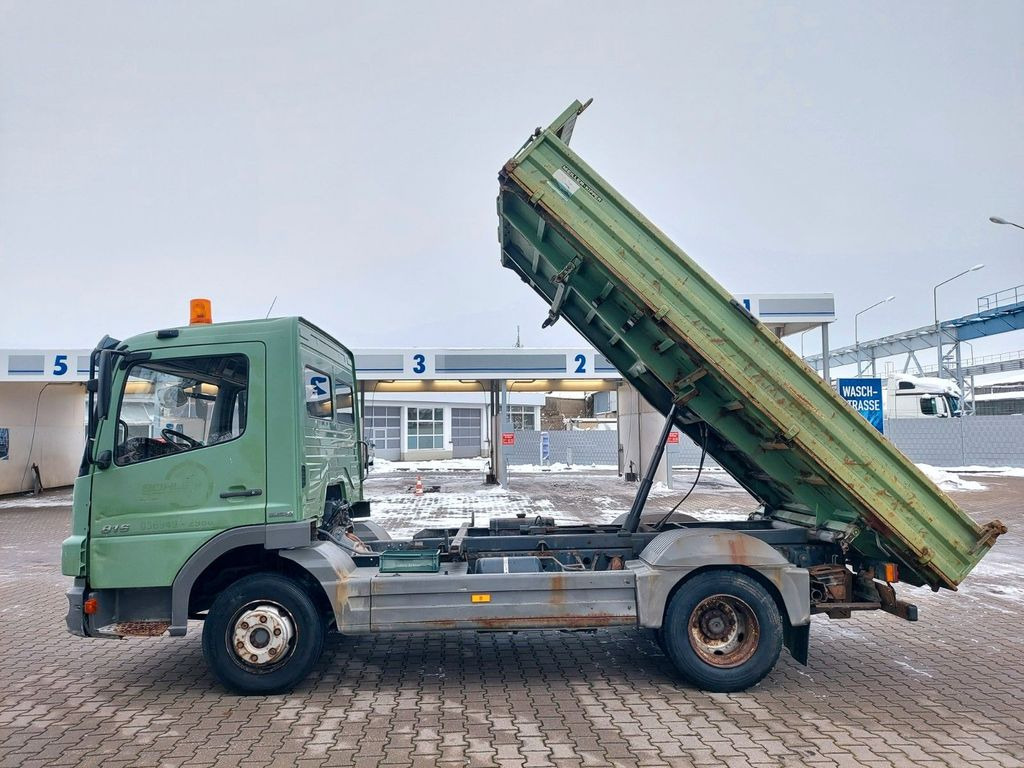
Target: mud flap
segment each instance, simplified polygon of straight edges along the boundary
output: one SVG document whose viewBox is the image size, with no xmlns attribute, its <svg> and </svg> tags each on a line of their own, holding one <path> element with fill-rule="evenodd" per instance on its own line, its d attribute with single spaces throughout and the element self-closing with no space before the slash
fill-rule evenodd
<svg viewBox="0 0 1024 768">
<path fill-rule="evenodd" d="M 809 643 L 810 623 L 800 626 L 791 626 L 787 620 L 784 627 L 784 645 L 789 651 L 794 660 L 805 666 L 807 665 L 809 649 Z"/>
<path fill-rule="evenodd" d="M 74 586 L 67 590 L 66 595 L 69 604 L 66 622 L 68 632 L 79 637 L 86 637 L 84 606 L 84 579 L 75 579 Z"/>
</svg>

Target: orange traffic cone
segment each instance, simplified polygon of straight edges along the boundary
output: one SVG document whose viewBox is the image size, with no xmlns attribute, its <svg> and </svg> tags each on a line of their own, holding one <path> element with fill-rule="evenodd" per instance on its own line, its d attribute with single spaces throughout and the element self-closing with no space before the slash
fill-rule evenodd
<svg viewBox="0 0 1024 768">
<path fill-rule="evenodd" d="M 414 492 L 416 496 L 422 496 L 424 491 L 423 490 L 423 485 L 421 476 L 417 476 L 417 479 L 415 484 L 415 488 Z"/>
</svg>

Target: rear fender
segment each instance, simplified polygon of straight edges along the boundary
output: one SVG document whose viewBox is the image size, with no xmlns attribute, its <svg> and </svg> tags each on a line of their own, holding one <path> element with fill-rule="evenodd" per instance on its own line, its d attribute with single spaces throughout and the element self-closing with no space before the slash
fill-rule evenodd
<svg viewBox="0 0 1024 768">
<path fill-rule="evenodd" d="M 809 576 L 807 570 L 793 565 L 781 554 L 767 543 L 741 532 L 721 529 L 681 529 L 662 533 L 650 542 L 630 566 L 636 575 L 639 626 L 651 628 L 661 628 L 667 604 L 674 590 L 697 572 L 715 568 L 739 569 L 750 573 L 770 590 L 791 627 L 805 626 L 810 622 Z"/>
</svg>

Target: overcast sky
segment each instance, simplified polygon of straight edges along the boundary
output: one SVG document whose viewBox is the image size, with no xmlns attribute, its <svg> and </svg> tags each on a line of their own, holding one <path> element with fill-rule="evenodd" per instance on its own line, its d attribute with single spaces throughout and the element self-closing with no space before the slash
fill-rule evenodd
<svg viewBox="0 0 1024 768">
<path fill-rule="evenodd" d="M 1024 223 L 1024 2 L 820 3 L 259 3 L 49 3 L 0 1 L 0 260 L 3 296 L 0 347 L 91 347 L 103 333 L 120 336 L 186 322 L 188 297 L 210 296 L 216 321 L 262 317 L 276 295 L 275 315 L 302 314 L 354 347 L 512 345 L 518 323 L 526 345 L 555 346 L 581 343 L 565 323 L 540 331 L 547 310 L 536 295 L 498 263 L 495 174 L 537 125 L 546 125 L 575 98 L 596 100 L 577 125 L 572 147 L 726 287 L 735 292 L 835 292 L 840 318 L 832 330 L 833 347 L 853 341 L 852 313 L 891 293 L 897 300 L 861 318 L 862 339 L 932 322 L 932 285 L 979 261 L 987 267 L 940 289 L 940 314 L 948 318 L 974 311 L 977 297 L 1024 282 L 1024 231 L 987 222 L 991 214 Z M 999 343 L 1006 349 L 1024 348 L 1019 332 Z"/>
</svg>

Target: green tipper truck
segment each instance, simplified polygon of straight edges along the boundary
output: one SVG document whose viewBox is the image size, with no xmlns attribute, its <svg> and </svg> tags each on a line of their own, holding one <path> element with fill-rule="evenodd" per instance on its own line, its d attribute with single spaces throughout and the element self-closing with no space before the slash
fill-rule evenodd
<svg viewBox="0 0 1024 768">
<path fill-rule="evenodd" d="M 88 440 L 74 495 L 71 534 L 62 547 L 63 572 L 70 577 L 68 629 L 81 637 L 184 636 L 190 620 L 203 620 L 203 649 L 211 669 L 225 685 L 245 693 L 287 690 L 307 675 L 321 652 L 325 631 L 353 634 L 402 631 L 650 628 L 683 677 L 707 691 L 736 691 L 753 685 L 771 671 L 783 647 L 806 664 L 811 614 L 847 619 L 854 611 L 880 609 L 914 621 L 917 608 L 896 598 L 893 581 L 954 589 L 1005 529 L 998 521 L 979 527 L 712 280 L 567 147 L 581 104 L 575 103 L 546 130 L 536 132 L 501 172 L 498 204 L 502 260 L 550 304 L 548 324 L 562 316 L 585 336 L 666 416 L 665 428 L 629 513 L 621 524 L 557 525 L 551 518 L 497 518 L 482 526 L 422 530 L 409 540 L 393 540 L 370 520 L 361 489 L 366 460 L 351 352 L 329 335 L 299 318 L 197 324 L 100 342 L 91 357 Z M 643 509 L 667 435 L 676 427 L 685 431 L 762 503 L 762 512 L 742 522 L 645 521 Z"/>
</svg>

